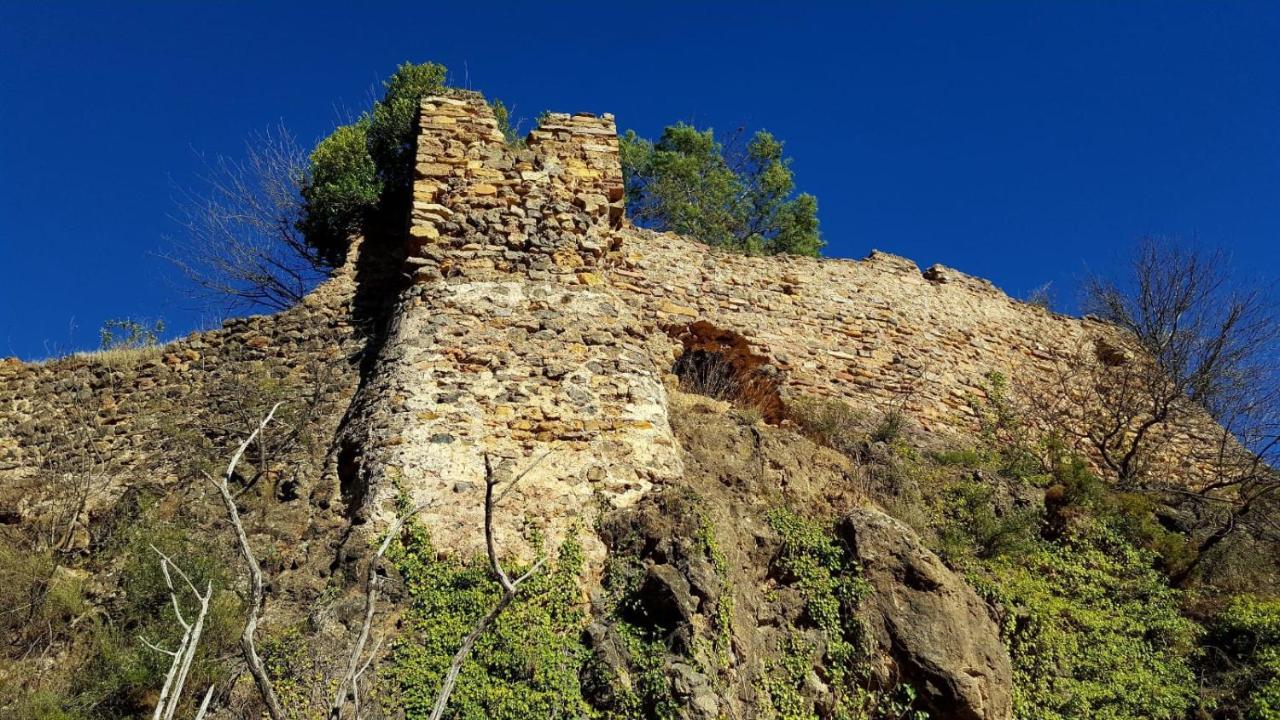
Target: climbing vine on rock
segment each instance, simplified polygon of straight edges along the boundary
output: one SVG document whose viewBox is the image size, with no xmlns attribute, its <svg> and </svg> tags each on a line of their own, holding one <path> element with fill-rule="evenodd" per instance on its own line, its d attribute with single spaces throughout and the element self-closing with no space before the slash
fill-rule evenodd
<svg viewBox="0 0 1280 720">
<path fill-rule="evenodd" d="M 583 718 L 592 716 L 579 687 L 579 673 L 588 656 L 580 639 L 583 619 L 578 587 L 583 560 L 580 545 L 569 539 L 560 547 L 553 569 L 530 576 L 517 598 L 482 636 L 463 667 L 445 717 L 455 720 L 522 720 L 532 717 Z M 428 717 L 444 676 L 460 642 L 503 593 L 482 557 L 467 563 L 439 559 L 424 527 L 410 525 L 403 542 L 389 553 L 403 577 L 409 604 L 404 630 L 392 654 L 392 661 L 385 673 L 408 720 Z"/>
<path fill-rule="evenodd" d="M 805 518 L 787 509 L 775 509 L 767 515 L 768 524 L 781 536 L 782 545 L 774 567 L 778 582 L 797 591 L 803 600 L 804 613 L 786 640 L 783 655 L 764 675 L 761 689 L 779 720 L 817 720 L 820 716 L 844 720 L 869 720 L 892 719 L 927 720 L 927 713 L 913 708 L 916 693 L 907 683 L 880 689 L 872 679 L 869 665 L 873 651 L 856 610 L 872 588 L 859 574 L 858 565 L 827 524 Z M 819 713 L 812 698 L 807 696 L 810 674 L 816 672 L 832 694 L 830 711 Z M 804 631 L 808 628 L 817 629 L 818 637 Z"/>
</svg>

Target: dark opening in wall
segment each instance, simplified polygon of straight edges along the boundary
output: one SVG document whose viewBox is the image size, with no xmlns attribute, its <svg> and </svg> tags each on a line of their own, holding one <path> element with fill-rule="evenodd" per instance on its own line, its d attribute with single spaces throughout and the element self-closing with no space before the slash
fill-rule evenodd
<svg viewBox="0 0 1280 720">
<path fill-rule="evenodd" d="M 716 327 L 705 321 L 698 321 L 687 325 L 667 327 L 667 332 L 684 346 L 684 351 L 676 360 L 673 369 L 685 390 L 730 402 L 737 406 L 758 411 L 767 423 L 780 424 L 786 417 L 786 408 L 780 394 L 781 377 L 778 371 L 764 356 L 753 353 L 747 340 L 738 333 Z"/>
<path fill-rule="evenodd" d="M 359 461 L 359 452 L 355 443 L 349 440 L 342 443 L 337 458 L 337 472 L 339 481 L 341 498 L 345 506 L 344 514 L 347 519 L 354 524 L 360 522 L 358 518 L 359 512 L 363 505 L 367 491 L 367 482 Z"/>
</svg>

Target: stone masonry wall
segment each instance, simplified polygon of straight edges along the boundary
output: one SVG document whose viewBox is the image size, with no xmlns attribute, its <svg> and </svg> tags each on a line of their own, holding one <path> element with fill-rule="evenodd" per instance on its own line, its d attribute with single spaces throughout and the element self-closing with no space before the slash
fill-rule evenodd
<svg viewBox="0 0 1280 720">
<path fill-rule="evenodd" d="M 752 352 L 762 355 L 779 371 L 782 395 L 791 400 L 807 397 L 835 399 L 872 412 L 900 411 L 921 429 L 940 437 L 971 442 L 979 422 L 973 402 L 986 399 L 989 373 L 998 372 L 1009 380 L 1009 398 L 1044 432 L 1054 423 L 1072 423 L 1097 411 L 1089 378 L 1105 364 L 1098 353 L 1110 351 L 1141 363 L 1129 339 L 1105 322 L 1066 316 L 1009 297 L 989 282 L 937 264 L 923 272 L 909 259 L 877 251 L 860 261 L 792 257 L 750 257 L 722 252 L 678 236 L 630 228 L 621 231 L 623 251 L 605 273 L 608 287 L 645 321 L 649 333 L 662 335 L 700 320 L 747 337 Z M 1190 477 L 1209 472 L 1222 430 L 1203 413 L 1192 409 L 1173 427 L 1159 430 L 1152 437 L 1161 453 L 1150 460 L 1155 466 Z M 1092 458 L 1092 448 L 1080 443 L 1075 449 Z M 674 340 L 668 349 L 674 357 L 682 349 Z"/>
<path fill-rule="evenodd" d="M 970 436 L 976 422 L 969 400 L 983 395 L 984 375 L 995 370 L 1019 381 L 1029 397 L 1062 394 L 1051 378 L 1078 363 L 1099 341 L 1123 345 L 1112 328 L 1013 300 L 985 281 L 937 265 L 923 272 L 909 260 L 879 252 L 859 261 L 784 257 L 756 258 L 727 254 L 683 238 L 630 227 L 625 220 L 616 131 L 612 116 L 553 114 L 520 145 L 506 144 L 486 103 L 476 94 L 460 93 L 422 102 L 406 263 L 414 281 L 403 294 L 371 371 L 361 376 L 353 360 L 364 344 L 352 327 L 353 277 L 345 270 L 295 308 L 274 317 L 235 320 L 219 331 L 194 335 L 120 365 L 102 358 L 72 358 L 41 364 L 0 361 L 0 522 L 20 523 L 38 509 L 42 468 L 62 464 L 76 451 L 58 428 L 74 416 L 94 428 L 93 450 L 120 466 L 175 476 L 181 471 L 173 455 L 182 427 L 205 426 L 222 411 L 199 406 L 226 403 L 226 382 L 263 369 L 281 378 L 305 375 L 304 366 L 331 369 L 331 403 L 347 411 L 328 420 L 336 458 L 321 458 L 333 486 L 311 490 L 334 495 L 350 516 L 379 530 L 402 498 L 431 503 L 423 518 L 442 547 L 468 553 L 480 550 L 484 455 L 507 477 L 536 465 L 509 496 L 498 526 L 504 544 L 527 551 L 534 524 L 555 541 L 603 505 L 623 505 L 682 472 L 680 454 L 668 423 L 664 385 L 682 346 L 672 336 L 695 321 L 738 333 L 777 373 L 784 398 L 831 397 L 865 409 L 899 408 L 925 431 Z M 1175 450 L 1205 444 L 1210 424 L 1180 427 Z M 229 424 L 217 445 L 242 431 L 243 418 Z"/>
<path fill-rule="evenodd" d="M 610 230 L 622 220 L 622 182 L 616 132 L 612 116 L 550 114 L 545 122 L 531 133 L 523 149 L 508 148 L 488 106 L 478 96 L 463 94 L 457 97 L 435 97 L 424 100 L 420 117 L 410 230 L 409 261 L 419 282 L 460 277 L 493 277 L 497 273 L 520 273 L 535 281 L 562 280 L 599 265 L 610 247 Z"/>
<path fill-rule="evenodd" d="M 742 334 L 781 371 L 784 391 L 792 397 L 809 396 L 838 399 L 857 406 L 901 407 L 928 432 L 972 427 L 971 398 L 982 397 L 986 374 L 997 370 L 1010 377 L 1044 376 L 1106 329 L 1103 324 L 1064 316 L 1012 299 L 987 282 L 938 265 L 923 273 L 911 260 L 878 251 L 861 261 L 784 257 L 756 258 L 722 252 L 674 235 L 635 230 L 626 233 L 624 258 L 607 272 L 610 287 L 659 329 L 701 320 Z"/>
<path fill-rule="evenodd" d="M 194 334 L 159 347 L 82 354 L 40 363 L 0 360 L 0 524 L 26 531 L 41 526 L 74 489 L 86 490 L 85 505 L 73 522 L 73 538 L 61 549 L 82 550 L 97 541 L 92 529 L 130 487 L 179 491 L 190 484 L 204 490 L 199 471 L 208 456 L 226 462 L 223 453 L 242 439 L 274 400 L 286 402 L 279 415 L 294 419 L 309 435 L 291 455 L 274 458 L 290 471 L 279 479 L 280 513 L 305 518 L 317 507 L 336 507 L 328 521 L 341 520 L 336 483 L 321 482 L 328 443 L 358 383 L 357 357 L 364 343 L 351 324 L 352 281 L 349 274 L 340 274 L 312 292 L 303 302 L 284 313 L 227 320 L 221 329 Z M 296 536 L 289 538 L 290 563 L 301 564 L 308 544 Z M 326 564 L 333 555 L 329 548 L 314 553 Z"/>
<path fill-rule="evenodd" d="M 977 422 L 972 402 L 984 396 L 989 372 L 1001 372 L 1028 404 L 1064 390 L 1060 380 L 1092 361 L 1097 346 L 1122 347 L 1127 341 L 1105 323 L 1065 316 L 1010 298 L 987 281 L 939 265 L 922 272 L 911 260 L 876 251 L 862 261 L 731 255 L 678 236 L 629 227 L 622 215 L 623 188 L 612 116 L 554 115 L 519 150 L 506 147 L 486 106 L 477 98 L 429 99 L 422 107 L 410 259 L 421 281 L 466 278 L 551 282 L 607 295 L 647 342 L 651 359 L 630 369 L 657 377 L 669 370 L 681 347 L 669 337 L 696 320 L 738 333 L 777 370 L 783 396 L 829 398 L 876 410 L 899 409 L 926 432 L 971 436 Z M 1205 445 L 1213 424 L 1197 421 L 1175 431 L 1171 462 L 1186 466 L 1186 449 Z M 1076 386 L 1069 392 L 1087 395 L 1088 389 Z"/>
<path fill-rule="evenodd" d="M 667 417 L 661 351 L 625 304 L 603 288 L 599 270 L 613 249 L 623 196 L 612 117 L 551 115 L 519 149 L 507 146 L 486 103 L 478 95 L 464 94 L 423 100 L 407 257 L 415 282 L 400 299 L 394 324 L 370 381 L 357 401 L 364 409 L 349 444 L 361 448 L 356 484 L 369 488 L 362 515 L 382 528 L 397 502 L 429 503 L 420 516 L 439 546 L 470 555 L 483 550 L 484 456 L 492 458 L 501 479 L 529 470 L 508 496 L 497 517 L 496 532 L 503 547 L 528 555 L 535 525 L 553 546 L 573 528 L 588 525 L 597 505 L 626 505 L 654 485 L 683 472 Z M 604 549 L 590 532 L 582 533 L 588 560 L 601 561 Z"/>
</svg>

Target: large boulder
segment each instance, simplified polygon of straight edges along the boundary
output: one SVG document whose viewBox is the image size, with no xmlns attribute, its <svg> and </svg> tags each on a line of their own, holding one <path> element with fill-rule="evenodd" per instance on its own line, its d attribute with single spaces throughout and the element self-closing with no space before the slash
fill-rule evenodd
<svg viewBox="0 0 1280 720">
<path fill-rule="evenodd" d="M 908 526 L 876 510 L 865 508 L 853 511 L 839 522 L 838 532 L 858 560 L 874 591 L 863 604 L 864 618 L 886 661 L 881 670 L 886 681 L 899 680 L 912 684 L 920 694 L 924 707 L 934 720 L 1006 720 L 1012 716 L 1010 660 L 986 606 L 976 593 L 923 544 Z"/>
</svg>

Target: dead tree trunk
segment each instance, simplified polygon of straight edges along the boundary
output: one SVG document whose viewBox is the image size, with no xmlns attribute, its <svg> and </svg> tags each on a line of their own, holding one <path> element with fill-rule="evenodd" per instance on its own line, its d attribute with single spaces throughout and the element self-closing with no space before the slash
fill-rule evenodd
<svg viewBox="0 0 1280 720">
<path fill-rule="evenodd" d="M 249 570 L 251 596 L 245 625 L 241 637 L 241 646 L 244 657 L 272 720 L 285 720 L 285 713 L 259 655 L 256 651 L 255 636 L 264 601 L 264 586 L 261 568 L 252 550 L 229 487 L 229 483 L 241 458 L 246 450 L 273 419 L 275 413 L 282 403 L 276 403 L 258 426 L 239 447 L 230 461 L 223 477 L 216 480 L 206 474 L 219 490 L 232 525 L 236 533 L 239 548 Z"/>
<path fill-rule="evenodd" d="M 516 597 L 521 584 L 538 571 L 545 564 L 546 557 L 539 558 L 528 571 L 514 580 L 510 579 L 500 563 L 493 530 L 494 490 L 497 483 L 489 456 L 484 456 L 486 486 L 484 526 L 487 552 L 491 570 L 502 587 L 503 594 L 493 608 L 485 614 L 463 641 L 453 658 L 428 720 L 440 720 L 446 708 L 460 671 L 478 639 Z M 527 472 L 527 468 L 524 473 L 512 480 L 512 486 Z"/>
<path fill-rule="evenodd" d="M 203 594 L 199 592 L 185 572 L 152 545 L 151 549 L 160 557 L 162 573 L 169 591 L 173 610 L 178 623 L 184 630 L 178 649 L 171 651 L 163 649 L 144 638 L 139 638 L 148 648 L 172 657 L 172 661 L 161 690 L 160 696 L 152 716 L 153 720 L 172 720 L 182 699 L 182 692 L 202 634 L 212 592 L 212 583 L 208 583 Z M 178 598 L 179 592 L 173 583 L 170 567 L 178 574 L 200 605 L 195 620 L 189 623 L 183 615 Z"/>
</svg>

